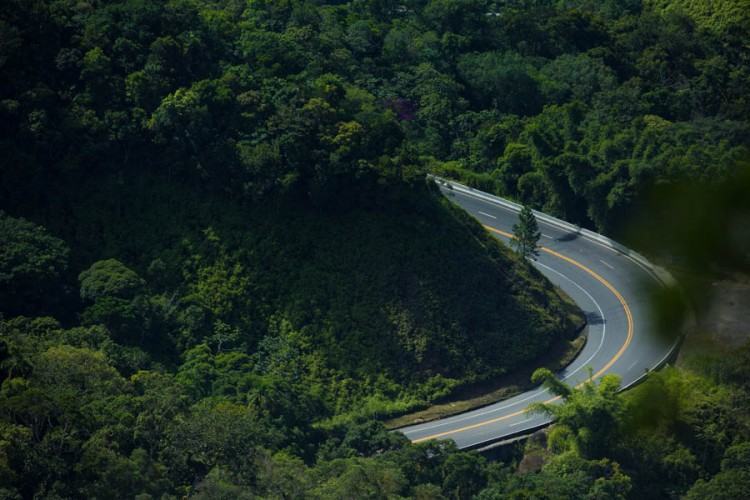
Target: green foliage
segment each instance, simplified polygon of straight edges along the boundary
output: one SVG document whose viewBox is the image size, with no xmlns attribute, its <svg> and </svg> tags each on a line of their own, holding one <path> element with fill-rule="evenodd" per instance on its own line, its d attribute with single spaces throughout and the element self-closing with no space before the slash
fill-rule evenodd
<svg viewBox="0 0 750 500">
<path fill-rule="evenodd" d="M 554 380 L 554 375 L 540 370 L 535 375 L 536 381 L 543 380 L 553 393 L 563 396 L 562 404 L 537 405 L 536 409 L 554 416 L 556 422 L 546 436 L 546 450 L 539 475 L 546 477 L 546 491 L 556 491 L 555 479 L 561 475 L 571 480 L 564 487 L 573 488 L 561 496 L 586 497 L 596 491 L 605 497 L 624 497 L 630 491 L 652 498 L 685 496 L 689 498 L 741 498 L 747 481 L 749 428 L 746 411 L 734 405 L 747 399 L 747 388 L 732 382 L 716 383 L 709 375 L 719 368 L 736 373 L 745 371 L 737 363 L 747 355 L 744 351 L 702 364 L 707 373 L 671 368 L 650 375 L 645 382 L 627 393 L 617 395 L 617 380 L 604 378 L 598 386 L 589 382 L 577 388 L 570 388 Z"/>
<path fill-rule="evenodd" d="M 481 54 L 468 54 L 462 57 L 458 63 L 459 74 L 472 91 L 474 104 L 479 108 L 493 107 L 499 112 L 524 116 L 537 114 L 541 109 L 542 101 L 537 81 L 533 77 L 534 67 L 518 53 L 510 52 L 503 53 L 491 52 L 485 52 Z"/>
<path fill-rule="evenodd" d="M 539 368 L 533 372 L 531 379 L 532 383 L 537 384 L 542 384 L 554 394 L 562 397 L 567 398 L 572 394 L 573 389 L 556 377 L 552 371 L 546 368 Z"/>
<path fill-rule="evenodd" d="M 553 393 L 562 398 L 563 404 L 549 403 L 538 403 L 531 406 L 528 411 L 544 413 L 554 418 L 557 426 L 568 429 L 572 447 L 586 458 L 600 458 L 605 456 L 611 445 L 617 438 L 617 430 L 621 427 L 623 416 L 623 404 L 617 393 L 620 387 L 619 378 L 613 375 L 606 375 L 597 383 L 590 381 L 572 389 L 561 382 L 547 369 L 540 369 L 534 372 L 531 380 L 537 383 L 543 381 L 545 386 Z M 561 448 L 566 448 L 564 442 L 568 436 L 559 435 L 550 443 Z"/>
<path fill-rule="evenodd" d="M 82 272 L 79 276 L 81 298 L 86 300 L 95 301 L 102 298 L 115 297 L 129 299 L 141 292 L 145 284 L 143 280 L 133 271 L 114 259 L 95 262 L 90 268 Z"/>
<path fill-rule="evenodd" d="M 479 492 L 486 485 L 486 472 L 483 458 L 477 455 L 469 454 L 450 455 L 443 465 L 443 490 L 450 498 L 467 499 L 471 498 Z"/>
<path fill-rule="evenodd" d="M 710 498 L 720 500 L 728 500 L 741 498 L 747 494 L 748 488 L 750 488 L 750 472 L 746 469 L 731 469 L 733 470 L 722 471 L 707 482 L 700 480 L 691 488 L 685 498 L 690 500 Z"/>
<path fill-rule="evenodd" d="M 744 495 L 750 485 L 750 443 L 745 442 L 731 446 L 726 449 L 721 465 L 721 471 L 708 481 L 700 479 L 693 485 L 686 496 L 690 500 L 701 498 L 711 498 L 722 499 L 739 498 Z"/>
<path fill-rule="evenodd" d="M 667 13 L 687 14 L 700 26 L 705 29 L 717 31 L 725 31 L 736 26 L 746 26 L 749 20 L 748 13 L 750 9 L 750 3 L 745 0 L 717 0 L 710 2 L 703 2 L 692 0 L 648 0 L 649 6 L 657 10 Z"/>
<path fill-rule="evenodd" d="M 343 460 L 339 459 L 328 463 L 318 469 L 317 473 L 321 476 L 318 480 L 319 485 L 311 492 L 314 497 L 338 499 L 353 498 L 373 499 L 390 498 L 394 496 L 403 488 L 405 482 L 400 470 L 384 461 L 372 461 L 357 459 Z"/>
<path fill-rule="evenodd" d="M 63 241 L 53 236 L 42 227 L 23 219 L 13 218 L 0 211 L 0 232 L 2 239 L 0 246 L 0 301 L 3 311 L 12 315 L 25 313 L 30 314 L 44 312 L 43 304 L 50 303 L 54 304 L 54 300 L 49 300 L 49 296 L 59 292 L 59 283 L 68 265 L 68 248 Z"/>
<path fill-rule="evenodd" d="M 411 446 L 370 419 L 443 398 L 460 385 L 505 372 L 529 361 L 570 330 L 569 309 L 540 276 L 422 182 L 427 171 L 461 180 L 602 231 L 617 232 L 626 217 L 644 204 L 652 189 L 688 180 L 707 186 L 725 181 L 749 148 L 747 2 L 686 0 L 538 2 L 450 1 L 114 1 L 89 3 L 9 0 L 0 14 L 0 353 L 0 495 L 12 498 L 156 498 L 397 498 L 619 498 L 629 495 L 727 497 L 747 490 L 746 427 L 747 360 L 739 356 L 720 376 L 671 371 L 655 376 L 625 399 L 616 396 L 616 380 L 567 389 L 544 373 L 535 374 L 567 402 L 543 408 L 557 417 L 539 473 L 516 474 L 440 442 Z M 528 218 L 526 256 L 539 239 Z"/>
<path fill-rule="evenodd" d="M 85 326 L 103 325 L 118 345 L 143 349 L 153 362 L 188 369 L 193 349 L 202 345 L 210 359 L 225 353 L 242 353 L 253 356 L 245 369 L 260 375 L 288 380 L 323 399 L 329 417 L 388 416 L 448 395 L 455 388 L 517 367 L 575 328 L 568 316 L 575 312 L 527 266 L 427 185 L 412 188 L 419 196 L 408 202 L 404 192 L 391 188 L 371 196 L 378 211 L 351 208 L 345 213 L 318 211 L 292 200 L 277 200 L 272 211 L 259 207 L 246 207 L 174 185 L 170 191 L 158 183 L 144 187 L 127 183 L 116 188 L 133 193 L 128 198 L 147 201 L 133 205 L 128 212 L 141 216 L 121 218 L 118 232 L 111 228 L 108 239 L 81 239 L 78 251 L 94 258 L 102 246 L 121 248 L 120 260 L 136 255 L 127 267 L 112 261 L 97 262 L 80 276 L 86 302 L 80 317 Z M 210 371 L 199 369 L 189 391 L 199 398 L 214 392 Z M 98 225 L 113 216 L 108 210 L 89 211 L 86 204 L 81 209 L 82 224 Z M 80 193 L 94 204 L 104 203 L 110 194 Z M 164 213 L 171 214 L 167 227 L 150 225 Z M 497 290 L 497 294 L 479 294 L 478 288 Z M 148 362 L 132 368 L 149 368 Z M 194 204 L 182 204 L 187 196 Z"/>
<path fill-rule="evenodd" d="M 648 484 L 656 490 L 675 495 L 684 495 L 692 484 L 701 477 L 712 475 L 718 472 L 723 459 L 733 442 L 742 443 L 750 437 L 745 419 L 740 413 L 732 409 L 734 402 L 745 398 L 744 392 L 730 385 L 718 385 L 700 373 L 669 369 L 652 376 L 641 386 L 628 395 L 626 399 L 627 409 L 623 423 L 624 437 L 619 453 L 621 462 L 630 464 L 637 487 Z M 741 446 L 736 449 L 738 462 L 742 462 Z"/>
<path fill-rule="evenodd" d="M 118 343 L 134 345 L 150 350 L 158 350 L 163 347 L 158 329 L 159 316 L 158 301 L 149 297 L 146 293 L 146 282 L 132 270 L 114 258 L 96 262 L 88 269 L 80 273 L 79 277 L 81 298 L 89 304 L 81 315 L 81 323 L 85 325 L 104 325 Z"/>
<path fill-rule="evenodd" d="M 530 207 L 524 205 L 519 215 L 519 221 L 512 227 L 514 239 L 511 240 L 511 245 L 523 258 L 534 257 L 538 256 L 538 242 L 541 236 L 536 219 Z"/>
<path fill-rule="evenodd" d="M 482 500 L 493 500 L 507 498 L 533 498 L 556 499 L 578 498 L 587 499 L 628 499 L 631 492 L 631 480 L 617 463 L 607 459 L 595 460 L 586 460 L 575 453 L 569 451 L 550 458 L 539 472 L 513 475 L 509 477 L 501 477 L 475 497 Z"/>
</svg>

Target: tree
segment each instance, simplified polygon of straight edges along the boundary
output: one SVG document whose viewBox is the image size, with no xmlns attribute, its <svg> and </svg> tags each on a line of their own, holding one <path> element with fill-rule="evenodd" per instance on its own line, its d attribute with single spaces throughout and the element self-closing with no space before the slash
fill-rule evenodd
<svg viewBox="0 0 750 500">
<path fill-rule="evenodd" d="M 485 461 L 480 455 L 467 453 L 457 453 L 449 456 L 442 466 L 443 478 L 443 491 L 452 498 L 461 499 L 473 498 L 486 484 L 486 473 L 484 469 Z"/>
<path fill-rule="evenodd" d="M 220 398 L 207 398 L 192 407 L 188 413 L 176 417 L 165 432 L 162 451 L 165 463 L 169 463 L 172 474 L 181 480 L 207 474 L 214 468 L 230 471 L 233 482 L 240 485 L 252 484 L 255 480 L 257 467 L 255 462 L 261 446 L 279 448 L 280 432 L 264 424 L 255 411 L 245 406 L 232 403 Z"/>
<path fill-rule="evenodd" d="M 542 98 L 538 83 L 532 75 L 534 70 L 530 60 L 514 52 L 489 52 L 464 54 L 460 56 L 457 66 L 458 72 L 462 79 L 467 84 L 468 93 L 476 107 L 493 108 L 500 112 L 524 116 L 532 116 L 538 114 L 542 108 Z"/>
<path fill-rule="evenodd" d="M 510 243 L 518 253 L 525 258 L 538 256 L 537 244 L 541 236 L 536 219 L 532 211 L 528 206 L 524 205 L 519 215 L 519 222 L 513 225 L 513 230 L 514 238 Z"/>
<path fill-rule="evenodd" d="M 258 468 L 258 489 L 265 494 L 260 496 L 267 498 L 290 499 L 301 499 L 308 498 L 307 494 L 312 486 L 311 477 L 304 462 L 297 457 L 282 451 L 272 455 L 268 452 L 261 452 L 256 461 Z"/>
<path fill-rule="evenodd" d="M 741 443 L 728 448 L 721 463 L 721 471 L 710 480 L 699 479 L 687 493 L 686 498 L 690 500 L 704 498 L 710 498 L 719 500 L 745 497 L 750 486 L 750 443 Z"/>
<path fill-rule="evenodd" d="M 0 310 L 10 315 L 29 314 L 46 310 L 60 285 L 58 281 L 67 268 L 69 250 L 63 241 L 49 234 L 46 229 L 24 219 L 17 219 L 0 212 L 0 270 Z"/>
<path fill-rule="evenodd" d="M 632 486 L 630 478 L 621 469 L 619 464 L 608 459 L 586 460 L 574 452 L 566 452 L 559 455 L 552 456 L 539 472 L 529 473 L 520 473 L 499 477 L 497 481 L 474 498 L 482 500 L 534 498 L 555 499 L 571 498 L 592 500 L 597 499 L 627 499 Z"/>
<path fill-rule="evenodd" d="M 317 477 L 318 486 L 313 490 L 313 497 L 324 498 L 351 499 L 357 498 L 368 499 L 396 498 L 400 491 L 404 489 L 406 482 L 401 471 L 396 467 L 386 461 L 373 458 L 364 458 L 354 457 L 347 459 L 337 459 L 317 467 L 315 473 Z"/>
<path fill-rule="evenodd" d="M 96 301 L 106 297 L 114 297 L 126 299 L 131 299 L 142 291 L 145 283 L 136 273 L 114 258 L 95 262 L 89 269 L 82 272 L 79 276 L 81 297 L 85 300 Z"/>
<path fill-rule="evenodd" d="M 565 443 L 549 441 L 550 447 L 575 449 L 586 458 L 600 458 L 610 451 L 618 436 L 623 422 L 624 404 L 617 394 L 620 387 L 620 378 L 614 375 L 605 375 L 597 383 L 590 379 L 578 387 L 571 387 L 559 381 L 550 370 L 542 368 L 535 371 L 531 380 L 536 383 L 541 382 L 554 394 L 562 398 L 562 404 L 550 403 L 536 403 L 530 406 L 529 411 L 543 413 L 555 419 L 557 427 L 568 428 L 570 432 L 558 433 L 557 437 L 564 439 Z"/>
<path fill-rule="evenodd" d="M 144 293 L 146 285 L 145 281 L 136 273 L 114 258 L 95 262 L 89 269 L 80 273 L 79 277 L 81 298 L 90 303 L 81 316 L 82 323 L 86 325 L 103 324 L 108 328 L 117 341 L 143 344 L 146 340 L 146 335 L 149 328 L 149 310 L 147 297 Z"/>
</svg>

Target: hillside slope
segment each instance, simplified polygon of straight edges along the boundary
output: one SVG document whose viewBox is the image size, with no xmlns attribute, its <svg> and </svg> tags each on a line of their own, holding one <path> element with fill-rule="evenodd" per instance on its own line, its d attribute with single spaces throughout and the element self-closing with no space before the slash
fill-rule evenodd
<svg viewBox="0 0 750 500">
<path fill-rule="evenodd" d="M 572 333 L 579 322 L 575 307 L 564 302 L 540 274 L 484 232 L 479 225 L 430 188 L 382 190 L 367 202 L 345 211 L 317 209 L 302 201 L 276 200 L 260 205 L 242 205 L 177 184 L 168 184 L 153 178 L 124 184 L 100 182 L 57 194 L 50 210 L 39 217 L 71 246 L 72 276 L 99 260 L 115 259 L 143 279 L 144 287 L 132 300 L 151 304 L 141 318 L 122 326 L 122 311 L 101 313 L 100 298 L 83 297 L 83 322 L 106 324 L 118 343 L 146 350 L 150 355 L 126 368 L 127 372 L 150 367 L 152 359 L 175 366 L 206 347 L 213 357 L 231 351 L 251 356 L 252 373 L 291 380 L 318 395 L 331 415 L 357 407 L 364 413 L 391 412 L 443 396 L 457 385 L 504 373 L 543 353 L 552 342 Z"/>
</svg>

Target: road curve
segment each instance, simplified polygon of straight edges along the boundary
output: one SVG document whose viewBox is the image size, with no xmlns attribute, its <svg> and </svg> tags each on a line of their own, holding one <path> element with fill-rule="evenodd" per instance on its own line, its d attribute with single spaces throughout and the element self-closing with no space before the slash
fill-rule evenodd
<svg viewBox="0 0 750 500">
<path fill-rule="evenodd" d="M 648 372 L 664 363 L 676 346 L 667 343 L 654 334 L 649 307 L 644 289 L 645 285 L 660 282 L 658 273 L 640 256 L 633 257 L 628 250 L 594 233 L 577 230 L 572 226 L 547 216 L 537 216 L 541 233 L 541 252 L 534 264 L 548 279 L 567 293 L 586 314 L 589 326 L 586 345 L 572 364 L 558 374 L 567 384 L 576 385 L 586 381 L 592 372 L 595 379 L 608 373 L 621 376 L 623 388 L 634 384 Z M 415 443 L 435 439 L 452 439 L 462 449 L 479 448 L 487 444 L 530 432 L 549 424 L 549 418 L 539 414 L 527 414 L 526 409 L 531 403 L 557 401 L 546 389 L 539 387 L 506 400 L 472 411 L 434 421 L 398 429 Z M 519 210 L 506 201 L 459 184 L 439 181 L 442 190 L 453 201 L 479 220 L 492 234 L 507 243 Z"/>
</svg>

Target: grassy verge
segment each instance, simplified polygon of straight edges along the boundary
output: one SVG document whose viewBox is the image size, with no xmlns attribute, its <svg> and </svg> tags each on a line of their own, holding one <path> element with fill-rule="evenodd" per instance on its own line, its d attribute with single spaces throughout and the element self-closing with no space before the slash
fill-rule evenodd
<svg viewBox="0 0 750 500">
<path fill-rule="evenodd" d="M 483 407 L 514 396 L 532 387 L 530 380 L 531 375 L 537 368 L 546 367 L 554 371 L 561 370 L 572 362 L 585 346 L 587 335 L 587 328 L 583 325 L 578 335 L 571 340 L 563 339 L 554 344 L 550 350 L 542 356 L 529 363 L 527 368 L 521 369 L 508 374 L 458 389 L 446 400 L 422 410 L 399 416 L 388 420 L 384 422 L 387 428 L 394 429 L 410 425 L 427 422 Z"/>
</svg>

